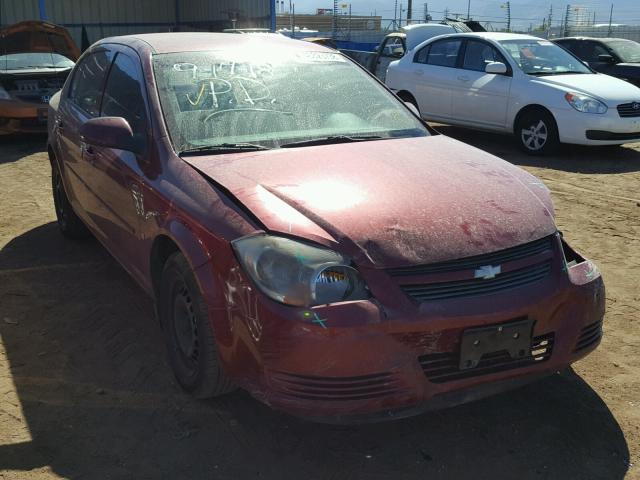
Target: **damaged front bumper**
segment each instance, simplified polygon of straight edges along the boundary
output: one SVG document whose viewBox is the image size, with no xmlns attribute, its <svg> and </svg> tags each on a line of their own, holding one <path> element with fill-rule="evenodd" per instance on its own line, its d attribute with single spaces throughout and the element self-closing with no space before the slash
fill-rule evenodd
<svg viewBox="0 0 640 480">
<path fill-rule="evenodd" d="M 595 265 L 583 258 L 557 237 L 554 244 L 554 261 L 548 277 L 542 282 L 496 294 L 419 303 L 407 301 L 384 305 L 377 300 L 348 302 L 306 309 L 282 305 L 267 299 L 253 288 L 238 267 L 227 282 L 226 313 L 229 331 L 216 333 L 230 340 L 219 350 L 226 370 L 238 384 L 264 403 L 294 415 L 325 422 L 359 422 L 404 417 L 435 408 L 444 408 L 512 388 L 564 369 L 596 348 L 601 339 L 605 300 L 603 281 Z M 465 368 L 460 364 L 463 332 L 482 327 L 509 325 L 524 319 L 532 324 L 530 343 L 525 356 L 514 358 L 504 350 L 484 355 L 475 368 Z M 212 311 L 212 316 L 220 315 L 220 310 Z"/>
</svg>

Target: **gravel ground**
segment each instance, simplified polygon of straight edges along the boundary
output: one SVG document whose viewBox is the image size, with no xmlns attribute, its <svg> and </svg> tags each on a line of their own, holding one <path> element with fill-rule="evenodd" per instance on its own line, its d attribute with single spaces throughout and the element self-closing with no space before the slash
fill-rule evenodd
<svg viewBox="0 0 640 480">
<path fill-rule="evenodd" d="M 510 138 L 440 126 L 441 131 L 522 166 L 545 181 L 554 194 L 558 224 L 572 245 L 597 262 L 607 285 L 607 310 L 604 339 L 599 349 L 567 371 L 518 390 L 462 406 L 391 423 L 342 427 L 307 423 L 273 411 L 240 392 L 215 401 L 196 401 L 181 393 L 170 372 L 150 300 L 96 242 L 68 242 L 56 232 L 50 188 L 50 172 L 41 137 L 0 138 L 0 478 L 23 479 L 76 478 L 129 478 L 406 479 L 473 478 L 512 479 L 640 479 L 640 143 L 622 148 L 564 148 L 554 157 L 539 159 L 520 154 Z"/>
</svg>

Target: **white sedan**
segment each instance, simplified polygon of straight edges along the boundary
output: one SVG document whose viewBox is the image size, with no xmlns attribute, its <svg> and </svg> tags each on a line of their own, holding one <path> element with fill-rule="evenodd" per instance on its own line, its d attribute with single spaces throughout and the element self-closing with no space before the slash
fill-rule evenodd
<svg viewBox="0 0 640 480">
<path fill-rule="evenodd" d="M 624 81 L 595 72 L 567 51 L 548 41 L 533 36 L 503 33 L 484 32 L 444 35 L 422 42 L 400 60 L 390 64 L 385 83 L 404 100 L 416 106 L 424 119 L 475 128 L 515 134 L 522 148 L 530 154 L 546 154 L 560 143 L 591 145 L 612 145 L 640 141 L 640 89 Z"/>
</svg>

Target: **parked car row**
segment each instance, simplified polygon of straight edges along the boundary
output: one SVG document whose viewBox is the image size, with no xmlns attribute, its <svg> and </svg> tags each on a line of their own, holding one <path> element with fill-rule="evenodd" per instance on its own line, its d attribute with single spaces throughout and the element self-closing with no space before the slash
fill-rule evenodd
<svg viewBox="0 0 640 480">
<path fill-rule="evenodd" d="M 476 32 L 439 36 L 420 43 L 399 60 L 391 63 L 384 81 L 400 98 L 415 105 L 423 119 L 505 133 L 513 133 L 524 151 L 531 154 L 545 154 L 555 149 L 559 143 L 590 145 L 616 145 L 640 140 L 640 89 L 631 83 L 607 75 L 599 74 L 578 58 L 556 44 L 533 36 L 502 33 Z M 640 52 L 629 46 L 619 47 L 622 42 L 609 42 L 632 59 L 640 58 Z M 569 40 L 558 40 L 559 44 L 569 46 Z"/>
<path fill-rule="evenodd" d="M 154 300 L 177 383 L 197 397 L 219 396 L 240 386 L 268 405 L 300 416 L 329 422 L 354 422 L 397 418 L 486 396 L 554 373 L 593 351 L 601 341 L 605 300 L 604 285 L 597 266 L 570 247 L 556 227 L 550 192 L 538 179 L 518 167 L 434 131 L 409 107 L 365 70 L 335 50 L 278 36 L 199 33 L 164 33 L 103 39 L 82 54 L 62 90 L 49 101 L 48 144 L 55 208 L 60 231 L 70 239 L 92 235 L 105 246 Z M 565 125 L 529 109 L 519 116 L 514 105 L 527 106 L 530 89 L 538 88 L 554 114 L 611 117 L 594 97 L 586 97 L 590 82 L 562 84 L 561 78 L 595 78 L 587 67 L 559 47 L 522 37 L 469 35 L 444 37 L 418 46 L 390 68 L 388 81 L 400 93 L 409 91 L 426 118 L 436 114 L 443 120 L 473 115 L 475 124 L 482 124 L 481 109 L 490 113 L 492 129 L 519 117 L 525 144 L 543 149 L 554 139 L 569 140 Z M 566 104 L 554 102 L 554 90 Z"/>
</svg>

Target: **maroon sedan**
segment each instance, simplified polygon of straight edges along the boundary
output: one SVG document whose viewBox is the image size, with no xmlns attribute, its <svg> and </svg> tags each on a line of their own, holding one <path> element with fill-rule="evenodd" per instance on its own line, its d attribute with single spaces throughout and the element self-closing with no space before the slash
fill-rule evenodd
<svg viewBox="0 0 640 480">
<path fill-rule="evenodd" d="M 56 211 L 61 232 L 71 238 L 93 234 L 154 299 L 176 379 L 197 398 L 221 395 L 239 386 L 270 406 L 301 416 L 328 421 L 357 421 L 404 416 L 465 401 L 510 388 L 562 369 L 592 351 L 601 340 L 605 298 L 602 279 L 596 266 L 568 246 L 556 228 L 549 192 L 537 178 L 495 157 L 434 132 L 371 75 L 336 51 L 283 37 L 198 33 L 172 33 L 109 38 L 94 44 L 78 62 L 62 91 L 50 101 L 49 146 Z"/>
</svg>

